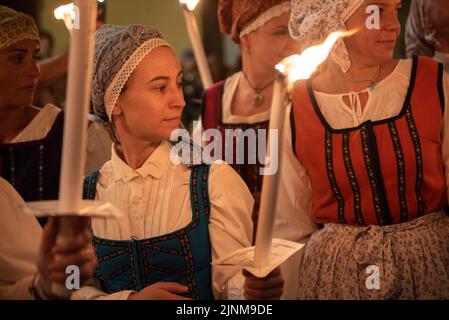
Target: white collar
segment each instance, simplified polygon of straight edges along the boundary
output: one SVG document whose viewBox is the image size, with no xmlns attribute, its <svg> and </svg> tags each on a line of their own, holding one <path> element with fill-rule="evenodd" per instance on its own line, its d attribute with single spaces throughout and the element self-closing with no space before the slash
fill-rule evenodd
<svg viewBox="0 0 449 320">
<path fill-rule="evenodd" d="M 112 152 L 111 158 L 114 180 L 122 180 L 123 182 L 127 182 L 135 178 L 139 178 L 144 179 L 150 176 L 156 179 L 161 179 L 168 167 L 170 159 L 171 144 L 167 141 L 162 141 L 153 153 L 149 156 L 141 167 L 134 170 L 119 157 L 115 149 L 115 144 L 112 145 Z"/>
</svg>

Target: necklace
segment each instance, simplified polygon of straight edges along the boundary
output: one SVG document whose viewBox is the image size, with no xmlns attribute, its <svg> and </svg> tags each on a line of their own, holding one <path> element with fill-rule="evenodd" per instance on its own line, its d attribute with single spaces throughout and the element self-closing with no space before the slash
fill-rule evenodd
<svg viewBox="0 0 449 320">
<path fill-rule="evenodd" d="M 262 92 L 268 87 L 276 80 L 274 79 L 272 80 L 267 84 L 261 88 L 256 88 L 252 85 L 247 76 L 245 72 L 243 72 L 243 74 L 247 82 L 253 91 L 255 91 L 255 94 L 253 100 L 253 106 L 257 108 L 261 106 L 265 101 L 265 97 Z"/>
<path fill-rule="evenodd" d="M 379 78 L 381 71 L 381 65 L 379 65 L 379 67 L 375 77 L 371 79 L 361 80 L 352 80 L 345 77 L 346 79 L 347 80 L 353 83 L 369 82 L 369 89 L 372 91 L 374 91 L 378 83 L 375 81 Z"/>
</svg>

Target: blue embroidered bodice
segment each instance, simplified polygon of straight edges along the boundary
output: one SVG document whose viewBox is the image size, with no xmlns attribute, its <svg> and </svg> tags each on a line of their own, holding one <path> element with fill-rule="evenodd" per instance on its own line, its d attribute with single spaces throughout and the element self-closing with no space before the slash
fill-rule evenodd
<svg viewBox="0 0 449 320">
<path fill-rule="evenodd" d="M 176 282 L 188 286 L 189 291 L 185 296 L 200 300 L 213 299 L 211 284 L 211 252 L 208 228 L 208 221 L 210 209 L 208 190 L 209 165 L 200 165 L 192 168 L 190 180 L 190 198 L 192 209 L 192 221 L 185 227 L 172 233 L 146 239 L 121 241 L 104 239 L 94 236 L 93 241 L 96 251 L 98 262 L 96 275 L 99 280 L 103 291 L 110 293 L 126 290 L 140 291 L 147 286 L 159 282 Z M 85 178 L 84 195 L 85 199 L 95 199 L 96 187 L 99 173 L 98 171 Z"/>
</svg>

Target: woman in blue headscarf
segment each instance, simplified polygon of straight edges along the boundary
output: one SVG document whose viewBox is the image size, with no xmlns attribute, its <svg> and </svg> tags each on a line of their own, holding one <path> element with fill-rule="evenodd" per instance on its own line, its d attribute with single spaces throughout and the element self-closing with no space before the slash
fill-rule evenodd
<svg viewBox="0 0 449 320">
<path fill-rule="evenodd" d="M 282 279 L 278 269 L 262 280 L 249 275 L 243 278 L 240 268 L 217 266 L 211 267 L 211 261 L 237 250 L 251 245 L 252 233 L 251 214 L 254 202 L 245 184 L 227 164 L 198 165 L 192 166 L 181 164 L 172 144 L 168 140 L 174 130 L 179 129 L 181 113 L 185 105 L 182 89 L 183 76 L 179 62 L 171 47 L 156 29 L 139 25 L 125 27 L 106 25 L 97 32 L 92 91 L 92 101 L 96 115 L 104 121 L 113 136 L 112 159 L 85 180 L 85 194 L 87 198 L 109 201 L 126 213 L 120 220 L 91 221 L 99 266 L 97 272 L 98 286 L 82 288 L 77 294 L 78 299 L 186 299 L 238 298 L 243 295 L 247 298 L 278 298 L 282 291 Z"/>
</svg>

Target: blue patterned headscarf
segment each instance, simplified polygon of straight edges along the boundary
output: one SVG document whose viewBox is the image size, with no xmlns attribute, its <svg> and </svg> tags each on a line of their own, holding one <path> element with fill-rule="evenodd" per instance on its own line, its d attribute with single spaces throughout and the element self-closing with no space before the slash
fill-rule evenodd
<svg viewBox="0 0 449 320">
<path fill-rule="evenodd" d="M 166 46 L 171 47 L 162 37 L 161 33 L 156 29 L 152 27 L 140 25 L 119 26 L 113 25 L 104 25 L 96 34 L 94 64 L 94 71 L 92 87 L 92 104 L 94 112 L 99 118 L 106 122 L 111 120 L 112 110 L 116 103 L 119 96 L 132 73 L 144 58 L 153 50 L 159 47 Z"/>
</svg>

